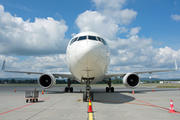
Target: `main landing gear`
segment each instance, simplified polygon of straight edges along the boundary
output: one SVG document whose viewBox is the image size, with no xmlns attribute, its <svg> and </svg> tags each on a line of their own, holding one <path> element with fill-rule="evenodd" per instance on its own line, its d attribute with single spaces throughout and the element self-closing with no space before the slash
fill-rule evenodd
<svg viewBox="0 0 180 120">
<path fill-rule="evenodd" d="M 93 94 L 93 93 L 89 91 L 91 90 L 90 83 L 91 81 L 95 79 L 93 78 L 82 78 L 86 83 L 86 90 L 83 94 L 83 101 L 86 102 L 88 102 L 86 101 L 90 99 L 93 100 L 94 99 Z"/>
<path fill-rule="evenodd" d="M 104 82 L 108 84 L 109 87 L 106 87 L 106 92 L 110 92 L 108 91 L 114 92 L 114 87 L 111 87 L 111 78 L 109 78 L 109 81 L 105 81 L 104 79 Z"/>
<path fill-rule="evenodd" d="M 69 92 L 67 91 L 73 92 L 73 87 L 70 87 L 73 82 L 75 81 L 73 79 L 72 83 L 69 78 L 68 80 L 68 87 L 65 87 L 65 92 Z"/>
</svg>

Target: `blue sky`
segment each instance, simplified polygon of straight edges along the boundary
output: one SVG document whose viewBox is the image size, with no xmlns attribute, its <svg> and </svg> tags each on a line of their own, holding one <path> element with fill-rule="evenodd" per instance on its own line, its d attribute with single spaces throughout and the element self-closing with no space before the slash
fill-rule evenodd
<svg viewBox="0 0 180 120">
<path fill-rule="evenodd" d="M 180 14 L 180 2 L 171 0 L 128 0 L 128 1 L 124 7 L 125 8 L 133 9 L 134 10 L 138 12 L 138 14 L 135 20 L 133 20 L 131 24 L 125 26 L 128 28 L 139 26 L 143 29 L 139 32 L 139 36 L 152 37 L 154 40 L 162 42 L 163 46 L 167 44 L 169 44 L 178 49 L 178 45 L 177 47 L 176 44 L 178 41 L 180 44 L 180 34 L 177 33 L 180 31 L 180 26 L 179 21 L 176 21 L 172 20 L 170 16 L 173 14 Z M 77 34 L 79 30 L 74 23 L 78 15 L 86 11 L 87 10 L 92 10 L 92 11 L 96 10 L 96 8 L 94 4 L 91 0 L 52 0 L 54 1 L 44 0 L 37 1 L 35 0 L 28 1 L 18 0 L 15 1 L 11 0 L 1 0 L 0 3 L 1 4 L 5 7 L 5 11 L 9 12 L 13 15 L 17 15 L 18 17 L 22 17 L 26 22 L 29 18 L 31 22 L 34 22 L 36 16 L 38 18 L 43 18 L 52 17 L 56 20 L 63 18 L 68 26 L 68 31 L 66 32 L 67 36 L 65 36 L 69 39 L 71 38 L 70 34 L 76 32 Z M 124 37 L 123 35 L 120 36 Z"/>
<path fill-rule="evenodd" d="M 172 69 L 174 66 L 174 60 L 176 58 L 180 65 L 180 51 L 179 47 L 180 43 L 180 1 L 174 0 L 111 0 L 113 1 L 105 0 L 55 0 L 51 1 L 47 0 L 33 0 L 29 1 L 19 0 L 0 0 L 1 10 L 3 14 L 1 17 L 0 36 L 1 47 L 0 54 L 0 63 L 5 59 L 9 65 L 9 69 L 17 69 L 35 71 L 68 71 L 67 66 L 65 66 L 65 52 L 67 43 L 71 38 L 73 33 L 76 34 L 82 31 L 90 30 L 98 33 L 108 39 L 109 44 L 111 51 L 112 60 L 109 69 L 110 72 L 119 71 L 125 72 L 132 71 L 139 71 L 153 69 Z M 156 75 L 155 77 L 170 77 L 165 74 L 161 74 L 160 76 Z M 43 59 L 46 59 L 46 67 L 43 67 Z M 180 77 L 180 74 L 172 75 L 170 76 L 173 77 Z M 1 76 L 5 77 L 10 74 L 6 74 L 0 73 Z M 20 76 L 20 75 L 13 74 L 14 78 Z M 7 19 L 7 22 L 2 20 Z"/>
</svg>

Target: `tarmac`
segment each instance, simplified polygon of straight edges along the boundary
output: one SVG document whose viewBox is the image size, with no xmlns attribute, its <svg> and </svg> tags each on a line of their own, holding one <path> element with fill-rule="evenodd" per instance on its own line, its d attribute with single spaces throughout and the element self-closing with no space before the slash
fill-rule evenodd
<svg viewBox="0 0 180 120">
<path fill-rule="evenodd" d="M 156 120 L 180 120 L 180 92 L 179 88 L 157 88 L 154 86 L 141 86 L 134 90 L 134 94 L 132 94 L 132 89 L 127 88 L 123 86 L 115 86 L 114 93 L 108 92 L 110 93 L 105 93 L 105 86 L 93 86 L 92 91 L 94 94 L 94 101 L 92 101 L 92 108 L 93 112 L 92 115 L 94 120 Z M 74 86 L 74 93 L 67 93 L 63 92 L 65 86 L 61 87 L 54 87 L 50 89 L 46 89 L 43 96 L 40 92 L 44 89 L 37 87 L 36 88 L 39 92 L 39 102 L 30 102 L 26 103 L 25 95 L 25 91 L 34 90 L 35 86 L 0 86 L 0 120 L 85 120 L 89 119 L 88 108 L 89 103 L 82 101 L 83 94 L 80 92 L 80 88 L 83 92 L 85 88 L 84 86 Z M 169 113 L 170 107 L 170 100 L 174 101 L 173 102 L 176 113 Z M 16 88 L 16 92 L 14 91 Z"/>
</svg>

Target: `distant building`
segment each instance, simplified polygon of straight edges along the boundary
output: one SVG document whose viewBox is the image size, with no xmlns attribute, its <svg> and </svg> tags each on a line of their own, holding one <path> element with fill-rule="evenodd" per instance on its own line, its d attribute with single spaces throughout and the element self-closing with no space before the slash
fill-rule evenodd
<svg viewBox="0 0 180 120">
<path fill-rule="evenodd" d="M 160 81 L 160 84 L 165 84 L 169 83 L 174 84 L 180 84 L 180 81 Z"/>
<path fill-rule="evenodd" d="M 140 82 L 140 84 L 146 84 L 146 82 Z"/>
</svg>

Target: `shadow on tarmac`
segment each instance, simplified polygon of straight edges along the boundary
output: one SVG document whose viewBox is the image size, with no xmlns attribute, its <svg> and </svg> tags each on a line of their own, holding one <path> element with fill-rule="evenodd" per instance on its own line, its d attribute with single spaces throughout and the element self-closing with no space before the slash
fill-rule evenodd
<svg viewBox="0 0 180 120">
<path fill-rule="evenodd" d="M 120 92 L 112 93 L 101 93 L 97 92 L 99 93 L 94 93 L 94 100 L 92 101 L 97 102 L 98 102 L 106 104 L 121 104 L 133 101 L 134 100 L 136 99 L 132 96 L 127 95 L 119 93 Z"/>
<path fill-rule="evenodd" d="M 105 92 L 105 87 L 93 87 L 90 91 L 94 93 L 94 102 L 98 102 L 106 104 L 122 104 L 130 102 L 135 100 L 135 98 L 136 97 L 132 96 L 132 89 L 130 89 L 120 88 L 116 87 L 114 92 L 113 93 L 109 92 Z M 83 92 L 80 92 L 80 88 L 81 89 L 84 91 L 82 88 L 84 87 L 73 87 L 75 88 L 73 92 L 65 92 L 57 87 L 54 89 L 49 89 L 45 90 L 45 94 L 70 94 L 77 93 L 82 94 L 82 98 L 83 96 Z M 148 92 L 153 92 L 153 88 L 136 88 L 138 89 L 134 89 L 135 94 L 148 94 Z M 154 88 L 155 92 L 162 91 L 179 91 L 179 88 Z M 41 92 L 38 88 L 39 94 L 41 94 Z M 26 91 L 21 89 L 20 91 Z M 125 94 L 123 93 L 127 93 L 130 95 Z"/>
</svg>

